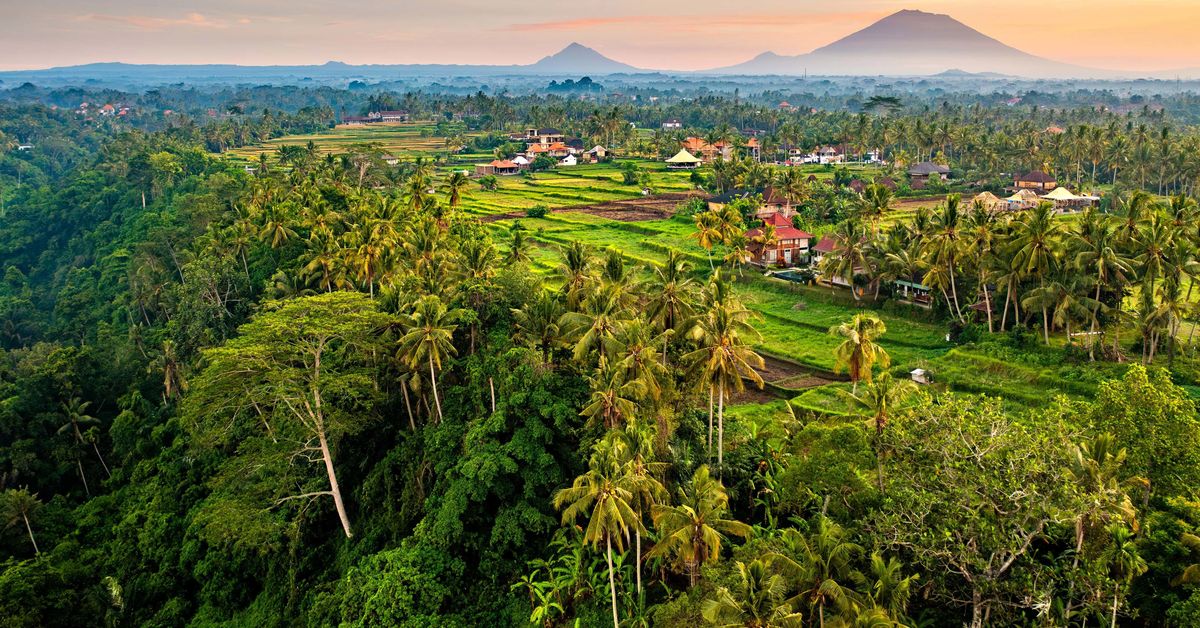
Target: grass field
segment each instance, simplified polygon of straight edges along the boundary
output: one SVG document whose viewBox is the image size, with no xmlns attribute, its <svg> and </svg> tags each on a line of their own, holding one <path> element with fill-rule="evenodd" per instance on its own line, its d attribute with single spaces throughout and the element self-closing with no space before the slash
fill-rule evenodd
<svg viewBox="0 0 1200 628">
<path fill-rule="evenodd" d="M 386 152 L 408 160 L 419 156 L 430 157 L 446 152 L 445 138 L 432 136 L 434 125 L 418 123 L 382 123 L 362 126 L 340 126 L 323 133 L 304 135 L 295 135 L 269 140 L 260 144 L 232 149 L 223 154 L 236 161 L 247 161 L 257 160 L 259 154 L 264 152 L 273 157 L 276 150 L 282 145 L 307 145 L 311 140 L 321 153 L 343 153 L 355 144 L 378 143 Z"/>
</svg>

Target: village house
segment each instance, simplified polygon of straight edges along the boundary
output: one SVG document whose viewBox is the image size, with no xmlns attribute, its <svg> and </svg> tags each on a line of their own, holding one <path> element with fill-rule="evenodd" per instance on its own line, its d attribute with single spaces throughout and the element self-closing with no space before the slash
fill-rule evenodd
<svg viewBox="0 0 1200 628">
<path fill-rule="evenodd" d="M 521 169 L 525 169 L 529 167 L 532 162 L 526 157 L 522 155 L 516 155 L 512 160 L 513 163 L 517 165 Z"/>
<path fill-rule="evenodd" d="M 789 219 L 796 213 L 789 200 L 781 190 L 772 186 L 768 186 L 759 190 L 733 189 L 722 194 L 710 197 L 707 201 L 707 206 L 710 211 L 718 211 L 731 202 L 738 199 L 761 199 L 755 211 L 756 218 L 765 219 L 777 214 Z"/>
<path fill-rule="evenodd" d="M 733 145 L 727 142 L 719 141 L 714 144 L 710 144 L 702 138 L 694 137 L 688 137 L 682 143 L 682 147 L 691 154 L 698 157 L 704 162 L 709 162 L 714 161 L 719 158 L 725 160 L 730 160 L 733 156 Z"/>
<path fill-rule="evenodd" d="M 572 154 L 566 156 L 559 160 L 558 164 L 561 166 L 575 166 L 578 164 L 578 160 L 576 156 Z"/>
<path fill-rule="evenodd" d="M 750 137 L 745 142 L 744 147 L 747 157 L 755 161 L 759 161 L 761 156 L 761 144 L 756 137 Z"/>
<path fill-rule="evenodd" d="M 378 112 L 377 116 L 381 122 L 407 122 L 409 119 L 409 115 L 407 111 L 402 111 L 399 110 L 395 111 L 382 111 Z"/>
<path fill-rule="evenodd" d="M 1056 188 L 1057 184 L 1056 178 L 1052 175 L 1039 170 L 1017 175 L 1014 178 L 1014 190 L 1029 189 L 1034 191 L 1039 194 L 1044 194 Z"/>
<path fill-rule="evenodd" d="M 343 116 L 341 124 L 346 125 L 350 125 L 355 126 L 369 124 L 373 119 L 363 116 Z"/>
<path fill-rule="evenodd" d="M 510 160 L 495 160 L 487 164 L 480 164 L 475 166 L 475 175 L 479 176 L 494 175 L 505 176 L 518 174 L 520 168 L 517 164 Z"/>
<path fill-rule="evenodd" d="M 778 213 L 768 214 L 763 224 L 774 226 L 774 242 L 766 243 L 762 241 L 764 228 L 755 228 L 746 232 L 746 237 L 750 242 L 748 249 L 752 256 L 752 263 L 762 266 L 773 266 L 788 267 L 808 263 L 810 246 L 813 236 L 805 231 L 795 228 L 789 219 Z"/>
<path fill-rule="evenodd" d="M 1057 187 L 1049 193 L 1042 196 L 1043 200 L 1053 202 L 1057 214 L 1074 213 L 1088 207 L 1099 205 L 1099 198 L 1094 196 L 1077 195 L 1073 193 L 1068 189 L 1064 187 Z"/>
<path fill-rule="evenodd" d="M 910 179 L 912 189 L 917 190 L 924 189 L 928 184 L 930 180 L 943 181 L 947 179 L 950 171 L 950 167 L 926 161 L 916 164 L 910 168 L 908 172 Z"/>
<path fill-rule="evenodd" d="M 662 123 L 661 128 L 665 130 L 675 130 L 682 129 L 683 125 L 682 121 L 677 118 L 670 118 Z"/>
<path fill-rule="evenodd" d="M 608 157 L 608 152 L 605 147 L 598 145 L 591 149 L 582 153 L 581 158 L 584 163 L 598 163 L 604 160 Z"/>
<path fill-rule="evenodd" d="M 560 130 L 553 128 L 544 128 L 540 129 L 530 128 L 525 131 L 524 140 L 532 144 L 537 144 L 545 146 L 549 146 L 558 143 L 563 143 L 565 139 L 565 135 Z"/>
<path fill-rule="evenodd" d="M 829 164 L 842 163 L 845 159 L 844 153 L 840 148 L 833 146 L 824 146 L 819 148 L 815 151 L 816 163 L 823 164 Z"/>
</svg>

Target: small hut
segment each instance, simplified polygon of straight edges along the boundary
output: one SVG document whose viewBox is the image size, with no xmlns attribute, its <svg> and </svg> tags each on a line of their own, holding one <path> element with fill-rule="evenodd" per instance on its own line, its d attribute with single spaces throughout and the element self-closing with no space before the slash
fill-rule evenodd
<svg viewBox="0 0 1200 628">
<path fill-rule="evenodd" d="M 1028 189 L 1021 189 L 1012 195 L 1004 199 L 1008 204 L 1008 209 L 1013 210 L 1030 209 L 1035 207 L 1039 204 L 1040 199 L 1036 193 Z"/>
<path fill-rule="evenodd" d="M 986 191 L 974 197 L 973 202 L 980 204 L 989 211 L 994 212 L 1004 210 L 1008 208 L 1007 202 L 1001 199 L 989 191 Z"/>
<path fill-rule="evenodd" d="M 693 169 L 699 166 L 702 161 L 690 153 L 685 149 L 681 149 L 677 154 L 672 157 L 665 160 L 669 169 Z"/>
</svg>

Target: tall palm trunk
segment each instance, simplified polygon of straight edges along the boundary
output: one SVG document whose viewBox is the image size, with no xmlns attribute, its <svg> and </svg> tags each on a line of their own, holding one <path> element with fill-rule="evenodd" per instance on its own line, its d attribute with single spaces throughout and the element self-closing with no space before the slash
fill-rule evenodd
<svg viewBox="0 0 1200 628">
<path fill-rule="evenodd" d="M 980 273 L 980 284 L 984 291 L 984 298 L 987 314 L 989 333 L 993 333 L 994 331 L 993 317 L 990 298 L 990 292 L 984 280 L 984 274 L 981 268 Z"/>
<path fill-rule="evenodd" d="M 1096 287 L 1094 299 L 1097 302 L 1093 308 L 1089 339 L 1089 358 L 1091 362 L 1095 360 L 1094 350 L 1095 346 L 1098 321 L 1098 316 L 1100 305 L 1099 298 L 1100 300 L 1101 284 L 1099 279 Z"/>
<path fill-rule="evenodd" d="M 94 440 L 91 444 L 92 444 L 94 451 L 102 466 L 106 473 L 107 477 L 111 478 L 111 472 L 100 452 L 97 444 Z"/>
<path fill-rule="evenodd" d="M 614 628 L 619 628 L 619 620 L 617 610 L 617 602 L 613 569 L 612 551 L 610 535 L 606 534 L 606 556 L 610 588 L 612 614 L 614 623 Z"/>
<path fill-rule="evenodd" d="M 1119 591 L 1120 585 L 1117 583 L 1114 590 L 1114 596 L 1111 614 L 1111 628 L 1116 628 L 1117 622 L 1117 614 L 1119 603 Z"/>
<path fill-rule="evenodd" d="M 725 382 L 722 377 L 719 388 L 718 403 L 718 460 L 719 478 L 723 473 L 723 413 L 725 394 Z"/>
<path fill-rule="evenodd" d="M 77 465 L 80 476 L 83 484 L 85 488 L 85 493 L 90 499 L 90 490 L 82 464 L 81 458 L 77 454 Z"/>
<path fill-rule="evenodd" d="M 431 380 L 431 386 L 434 398 L 438 416 L 438 423 L 440 423 L 443 417 L 438 391 L 433 359 L 432 360 L 432 353 L 429 357 L 429 364 Z"/>
<path fill-rule="evenodd" d="M 22 513 L 22 518 L 32 545 L 35 551 L 35 555 L 40 555 L 40 551 L 38 547 L 31 528 L 30 522 L 26 513 Z"/>
<path fill-rule="evenodd" d="M 415 422 L 411 403 L 406 382 L 401 382 L 402 394 L 403 396 L 411 430 L 415 432 Z"/>
<path fill-rule="evenodd" d="M 642 571 L 641 548 L 641 543 L 640 530 L 635 529 L 635 535 L 636 553 L 635 557 L 636 581 L 637 591 L 640 597 L 642 591 L 642 582 L 641 575 Z M 641 514 L 639 511 L 639 525 L 641 521 Z"/>
<path fill-rule="evenodd" d="M 708 413 L 708 427 L 707 450 L 708 456 L 711 461 L 712 438 L 714 429 L 714 404 L 715 386 L 710 382 L 709 412 Z"/>
</svg>

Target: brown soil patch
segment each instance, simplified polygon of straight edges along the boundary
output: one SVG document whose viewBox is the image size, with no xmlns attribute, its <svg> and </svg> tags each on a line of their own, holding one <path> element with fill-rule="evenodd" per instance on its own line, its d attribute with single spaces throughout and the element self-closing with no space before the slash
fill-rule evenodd
<svg viewBox="0 0 1200 628">
<path fill-rule="evenodd" d="M 693 196 L 701 196 L 698 192 L 653 195 L 641 198 L 620 200 L 596 204 L 560 207 L 552 209 L 550 213 L 579 213 L 600 216 L 607 219 L 625 222 L 636 222 L 667 219 L 672 215 L 677 204 Z M 510 212 L 505 214 L 494 214 L 481 218 L 481 222 L 492 222 L 508 219 L 521 218 L 525 216 L 524 212 Z"/>
</svg>

